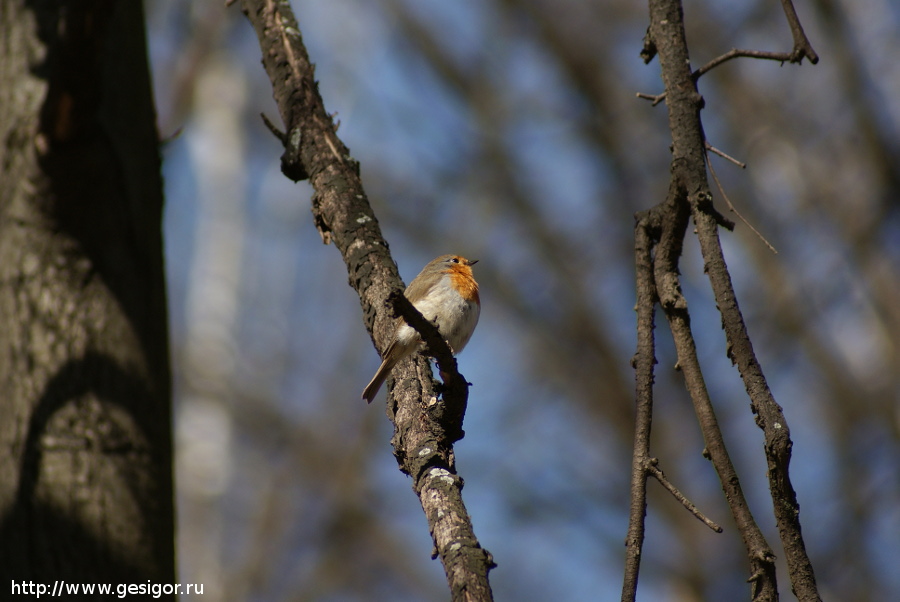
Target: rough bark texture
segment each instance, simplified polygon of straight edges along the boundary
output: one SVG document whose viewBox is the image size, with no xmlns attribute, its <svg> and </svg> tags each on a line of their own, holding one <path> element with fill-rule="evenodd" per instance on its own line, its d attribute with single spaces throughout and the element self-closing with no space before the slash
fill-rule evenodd
<svg viewBox="0 0 900 602">
<path fill-rule="evenodd" d="M 706 171 L 706 142 L 700 117 L 704 102 L 695 83 L 701 74 L 733 57 L 746 56 L 797 62 L 808 56 L 813 63 L 817 57 L 803 33 L 789 0 L 783 2 L 794 37 L 794 49 L 791 54 L 763 53 L 733 50 L 692 73 L 680 0 L 650 0 L 650 23 L 642 55 L 647 62 L 658 55 L 665 92 L 655 97 L 642 95 L 655 103 L 665 98 L 672 138 L 672 177 L 666 201 L 639 216 L 636 244 L 638 286 L 639 344 L 636 363 L 638 413 L 632 482 L 632 507 L 622 600 L 635 600 L 644 519 L 651 395 L 646 389 L 652 385 L 652 321 L 647 314 L 654 301 L 648 291 L 647 261 L 653 255 L 653 283 L 672 332 L 680 366 L 703 434 L 706 455 L 715 467 L 748 556 L 753 601 L 774 601 L 779 599 L 773 553 L 751 513 L 716 418 L 694 344 L 687 304 L 680 290 L 678 266 L 689 216 L 693 219 L 707 272 L 726 334 L 728 355 L 738 367 L 759 425 L 764 431 L 770 489 L 793 590 L 801 601 L 819 601 L 815 578 L 800 532 L 799 509 L 788 473 L 791 445 L 790 432 L 780 406 L 775 401 L 756 358 L 735 295 L 718 236 L 718 226 L 734 227 L 714 209 Z M 647 249 L 648 241 L 655 242 L 654 253 Z"/>
<path fill-rule="evenodd" d="M 648 211 L 637 216 L 635 231 L 635 244 L 637 335 L 637 349 L 632 361 L 635 372 L 635 400 L 636 404 L 634 446 L 631 480 L 631 494 L 629 528 L 626 540 L 626 559 L 622 599 L 625 602 L 635 599 L 640 565 L 640 556 L 644 539 L 646 508 L 646 465 L 650 457 L 650 437 L 652 422 L 654 367 L 656 363 L 655 349 L 654 318 L 657 297 L 653 274 L 653 245 L 658 236 L 659 225 L 652 212 Z"/>
<path fill-rule="evenodd" d="M 283 143 L 282 170 L 291 180 L 309 179 L 315 191 L 312 207 L 315 223 L 325 243 L 334 242 L 346 263 L 350 284 L 359 295 L 365 324 L 378 350 L 384 350 L 393 330 L 395 308 L 387 301 L 391 293 L 404 287 L 360 181 L 358 165 L 336 134 L 332 118 L 326 113 L 298 25 L 288 3 L 271 0 L 242 0 L 242 8 L 257 33 L 265 66 L 286 132 L 282 133 L 270 126 Z M 492 556 L 479 545 L 461 497 L 462 479 L 457 476 L 452 444 L 462 436 L 462 418 L 467 390 L 454 385 L 458 376 L 449 379 L 450 389 L 439 402 L 428 361 L 421 354 L 413 360 L 403 360 L 394 371 L 403 375 L 392 382 L 387 412 L 396 429 L 391 442 L 401 471 L 410 475 L 429 524 L 436 552 L 443 564 L 454 600 L 492 600 L 488 572 L 493 566 Z"/>
<path fill-rule="evenodd" d="M 162 186 L 155 120 L 146 56 L 142 7 L 138 2 L 83 2 L 39 3 L 16 0 L 0 3 L 0 139 L 0 374 L 0 565 L 5 588 L 14 580 L 129 583 L 174 583 L 174 526 L 167 321 L 161 238 Z"/>
</svg>

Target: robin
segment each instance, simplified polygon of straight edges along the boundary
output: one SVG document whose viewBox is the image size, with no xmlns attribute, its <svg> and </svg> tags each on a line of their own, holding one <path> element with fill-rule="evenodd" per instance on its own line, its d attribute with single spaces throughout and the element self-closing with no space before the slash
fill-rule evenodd
<svg viewBox="0 0 900 602">
<path fill-rule="evenodd" d="M 461 352 L 469 340 L 478 322 L 480 311 L 478 285 L 473 276 L 471 267 L 478 260 L 469 260 L 457 255 L 441 255 L 427 264 L 405 290 L 404 295 L 425 318 L 435 323 L 441 335 L 445 338 L 454 354 Z M 362 398 L 371 403 L 394 366 L 401 360 L 416 351 L 422 343 L 420 334 L 399 317 L 390 344 L 382 355 L 383 361 L 371 381 L 363 391 Z"/>
</svg>

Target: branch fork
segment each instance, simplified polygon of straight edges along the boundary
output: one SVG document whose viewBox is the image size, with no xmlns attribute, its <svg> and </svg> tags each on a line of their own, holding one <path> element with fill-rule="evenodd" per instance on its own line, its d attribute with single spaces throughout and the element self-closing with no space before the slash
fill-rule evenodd
<svg viewBox="0 0 900 602">
<path fill-rule="evenodd" d="M 631 503 L 622 594 L 622 602 L 635 601 L 646 513 L 646 480 L 651 474 L 693 514 L 707 524 L 705 517 L 666 478 L 649 452 L 655 358 L 654 315 L 656 304 L 660 305 L 669 325 L 685 385 L 691 397 L 705 443 L 704 453 L 716 470 L 748 557 L 752 600 L 774 602 L 779 598 L 772 550 L 751 513 L 721 433 L 698 358 L 686 302 L 680 292 L 678 265 L 689 218 L 694 222 L 704 264 L 726 334 L 727 350 L 744 382 L 756 420 L 764 434 L 770 491 L 793 590 L 801 602 L 818 602 L 820 598 L 800 531 L 799 510 L 788 472 L 792 444 L 783 412 L 773 397 L 755 355 L 735 295 L 718 236 L 718 227 L 731 229 L 734 225 L 714 208 L 707 173 L 715 174 L 708 160 L 708 152 L 714 152 L 705 140 L 699 114 L 704 105 L 695 85 L 700 76 L 724 62 L 741 56 L 799 63 L 806 56 L 812 64 L 819 60 L 802 30 L 790 0 L 781 0 L 795 42 L 791 54 L 733 49 L 691 73 L 680 0 L 649 0 L 650 23 L 641 54 L 646 63 L 658 56 L 666 92 L 658 95 L 637 94 L 657 104 L 666 99 L 672 136 L 672 177 L 666 200 L 636 216 L 635 235 L 637 350 L 634 356 L 636 413 L 631 486 Z"/>
</svg>

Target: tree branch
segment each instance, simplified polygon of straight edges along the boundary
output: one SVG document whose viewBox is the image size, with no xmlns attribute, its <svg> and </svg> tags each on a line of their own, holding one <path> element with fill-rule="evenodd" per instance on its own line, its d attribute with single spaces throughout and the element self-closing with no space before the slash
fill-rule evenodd
<svg viewBox="0 0 900 602">
<path fill-rule="evenodd" d="M 663 305 L 676 348 L 678 361 L 700 425 L 708 457 L 716 470 L 728 504 L 747 551 L 752 576 L 758 577 L 753 582 L 752 597 L 754 601 L 778 601 L 778 594 L 774 563 L 775 557 L 761 530 L 753 517 L 741 487 L 738 476 L 728 453 L 703 376 L 690 326 L 690 321 L 686 301 L 680 293 L 677 275 L 671 272 L 662 271 L 658 266 L 657 283 L 661 276 L 671 288 L 670 293 L 675 302 Z"/>
<path fill-rule="evenodd" d="M 659 287 L 664 288 L 666 302 L 675 302 L 667 278 L 658 279 L 655 273 L 656 265 L 673 265 L 680 254 L 688 214 L 686 204 L 674 202 L 676 196 L 673 192 L 669 201 L 636 215 L 635 234 L 635 254 L 637 301 L 635 307 L 637 314 L 637 349 L 631 363 L 635 371 L 636 397 L 635 435 L 633 451 L 629 526 L 626 538 L 626 559 L 621 601 L 632 602 L 636 599 L 638 577 L 645 529 L 647 477 L 652 475 L 693 515 L 717 532 L 721 532 L 722 528 L 709 519 L 674 486 L 657 466 L 658 461 L 650 455 L 649 444 L 652 420 L 654 366 L 657 362 L 655 355 L 654 317 L 655 307 L 659 300 Z M 659 252 L 661 237 L 665 240 L 663 250 Z"/>
<path fill-rule="evenodd" d="M 792 443 L 789 428 L 781 408 L 774 399 L 753 349 L 737 300 L 723 254 L 715 222 L 708 214 L 701 199 L 691 198 L 691 209 L 706 269 L 722 319 L 727 341 L 727 352 L 733 363 L 737 366 L 751 401 L 751 407 L 758 425 L 764 432 L 764 445 L 768 466 L 768 479 L 776 519 L 785 554 L 793 589 L 799 600 L 809 602 L 820 600 L 812 566 L 805 549 L 799 518 L 799 507 L 789 474 Z"/>
<path fill-rule="evenodd" d="M 706 163 L 710 173 L 722 197 L 725 201 L 731 211 L 737 215 L 751 231 L 755 233 L 760 240 L 774 253 L 777 254 L 777 250 L 734 206 L 731 202 L 723 187 L 707 154 L 706 157 Z M 707 149 L 728 159 L 740 166 L 744 165 L 711 146 L 707 142 Z"/>
<path fill-rule="evenodd" d="M 693 77 L 695 81 L 703 75 L 719 65 L 735 58 L 743 57 L 794 63 L 801 63 L 803 58 L 808 58 L 812 64 L 816 64 L 819 60 L 801 25 L 791 0 L 781 0 L 787 21 L 791 30 L 794 44 L 791 52 L 780 52 L 740 49 L 733 48 L 693 72 Z M 641 56 L 647 64 L 657 55 L 658 51 L 648 28 L 641 54 Z M 658 104 L 667 97 L 665 92 L 655 95 L 638 92 L 636 97 L 652 101 L 652 107 Z"/>
<path fill-rule="evenodd" d="M 703 101 L 696 87 L 696 77 L 690 71 L 680 0 L 650 0 L 650 38 L 659 55 L 673 141 L 672 184 L 667 202 L 687 207 L 694 222 L 706 268 L 725 329 L 729 356 L 737 365 L 751 401 L 751 406 L 764 433 L 770 487 L 781 537 L 785 550 L 793 589 L 800 600 L 819 600 L 812 569 L 800 533 L 799 510 L 788 472 L 791 444 L 788 427 L 780 407 L 773 398 L 754 353 L 736 299 L 718 237 L 722 217 L 714 208 L 706 174 L 705 141 L 700 117 Z M 745 501 L 719 431 L 703 378 L 691 333 L 687 306 L 678 288 L 677 259 L 680 254 L 684 228 L 682 223 L 670 226 L 664 223 L 654 267 L 658 294 L 672 331 L 680 364 L 700 422 L 709 455 L 716 468 L 749 555 L 754 600 L 778 600 L 772 552 L 751 515 Z M 796 45 L 799 23 L 791 23 Z M 666 240 L 679 230 L 670 250 Z"/>
<path fill-rule="evenodd" d="M 654 314 L 657 298 L 653 275 L 653 247 L 659 235 L 659 211 L 643 211 L 636 216 L 635 233 L 635 255 L 637 300 L 635 308 L 637 315 L 637 349 L 631 363 L 635 371 L 635 390 L 636 410 L 631 482 L 631 495 L 629 525 L 626 540 L 626 557 L 622 595 L 622 602 L 633 602 L 636 596 L 641 554 L 645 531 L 647 464 L 650 457 L 649 445 L 652 420 L 654 366 L 657 362 L 655 355 Z"/>
<path fill-rule="evenodd" d="M 755 576 L 752 600 L 757 601 L 776 601 L 778 597 L 773 554 L 760 529 L 753 518 L 741 488 L 739 480 L 729 455 L 706 387 L 690 327 L 690 319 L 686 300 L 682 295 L 679 281 L 678 266 L 690 212 L 681 183 L 678 166 L 684 165 L 684 160 L 673 161 L 673 177 L 666 203 L 672 212 L 663 222 L 659 243 L 656 248 L 654 267 L 654 278 L 660 302 L 669 324 L 685 384 L 693 403 L 709 457 L 717 473 L 730 509 L 747 551 L 751 575 Z M 660 49 L 660 58 L 663 65 L 667 65 L 673 51 L 664 44 Z M 655 15 L 662 22 L 666 13 L 661 11 Z"/>
<path fill-rule="evenodd" d="M 693 72 L 693 76 L 695 80 L 720 65 L 735 58 L 753 58 L 757 59 L 777 61 L 782 63 L 787 62 L 795 62 L 795 52 L 777 52 L 757 50 L 740 49 L 732 48 L 731 50 L 717 57 Z"/>
<path fill-rule="evenodd" d="M 706 149 L 711 152 L 723 158 L 742 169 L 746 169 L 747 164 L 736 159 L 725 153 L 719 149 L 715 148 L 707 141 L 705 144 Z M 709 165 L 708 157 L 707 159 L 707 164 Z"/>
<path fill-rule="evenodd" d="M 658 466 L 658 460 L 652 457 L 648 462 L 645 468 L 647 472 L 655 478 L 683 507 L 712 530 L 718 533 L 722 533 L 723 529 L 716 523 L 704 515 L 695 504 L 694 504 L 669 481 L 665 474 Z"/>
<path fill-rule="evenodd" d="M 325 243 L 333 241 L 342 255 L 348 271 L 350 284 L 360 296 L 365 324 L 378 349 L 384 349 L 394 329 L 394 311 L 384 303 L 392 291 L 404 288 L 360 181 L 358 164 L 336 134 L 333 120 L 325 110 L 306 49 L 289 2 L 276 0 L 242 0 L 241 7 L 257 34 L 265 67 L 273 87 L 273 94 L 286 130 L 283 135 L 271 128 L 283 143 L 282 170 L 291 180 L 309 179 L 315 191 L 312 201 L 313 219 Z M 400 470 L 410 475 L 428 521 L 434 544 L 443 564 L 454 601 L 492 600 L 492 595 L 487 576 L 494 564 L 491 555 L 479 546 L 461 496 L 462 480 L 456 474 L 452 442 L 460 437 L 465 401 L 446 404 L 422 401 L 436 399 L 429 361 L 420 355 L 412 362 L 404 362 L 389 398 L 388 416 L 396 426 L 392 442 Z M 452 431 L 439 419 L 451 416 L 456 421 Z M 451 392 L 460 385 L 448 384 Z M 431 348 L 440 357 L 441 351 Z"/>
<path fill-rule="evenodd" d="M 808 57 L 812 64 L 818 63 L 818 56 L 812 47 L 803 29 L 791 0 L 781 0 L 782 6 L 793 36 L 794 46 L 792 56 L 790 62 L 800 63 L 804 57 Z"/>
</svg>

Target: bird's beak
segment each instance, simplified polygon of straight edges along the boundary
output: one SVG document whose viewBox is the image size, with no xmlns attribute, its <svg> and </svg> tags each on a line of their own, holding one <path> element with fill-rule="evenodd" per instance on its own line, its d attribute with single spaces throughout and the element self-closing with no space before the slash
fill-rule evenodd
<svg viewBox="0 0 900 602">
<path fill-rule="evenodd" d="M 474 264 L 478 263 L 479 260 L 467 260 L 467 265 L 470 266 L 474 265 Z"/>
</svg>

